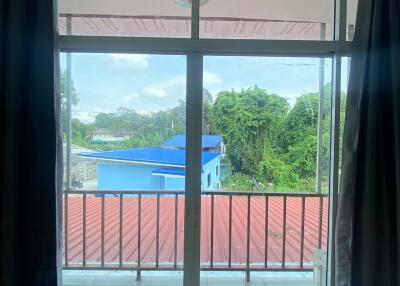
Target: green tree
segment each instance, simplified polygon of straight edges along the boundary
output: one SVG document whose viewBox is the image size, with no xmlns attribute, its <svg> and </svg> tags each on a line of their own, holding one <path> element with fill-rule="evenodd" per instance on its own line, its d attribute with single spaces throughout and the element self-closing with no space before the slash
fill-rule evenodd
<svg viewBox="0 0 400 286">
<path fill-rule="evenodd" d="M 257 170 L 257 177 L 258 179 L 268 183 L 272 183 L 276 185 L 283 185 L 289 187 L 294 187 L 298 183 L 299 177 L 297 173 L 293 172 L 292 166 L 283 161 L 276 153 L 272 151 L 271 146 L 267 145 L 264 148 L 264 153 L 263 160 L 259 162 Z"/>
<path fill-rule="evenodd" d="M 84 146 L 88 147 L 89 146 L 88 141 L 88 137 L 93 129 L 91 125 L 89 124 L 85 124 L 81 122 L 77 119 L 72 119 L 71 126 L 72 124 L 72 143 L 79 146 Z"/>
<path fill-rule="evenodd" d="M 228 156 L 231 161 L 234 171 L 241 172 L 252 175 L 257 173 L 259 162 L 263 160 L 264 154 L 264 147 L 267 143 L 273 145 L 274 139 L 280 126 L 285 118 L 289 108 L 287 101 L 283 98 L 275 94 L 268 94 L 266 90 L 256 87 L 238 92 L 233 90 L 220 92 L 217 97 L 211 113 L 210 119 L 213 129 L 217 134 L 222 135 L 227 148 L 227 152 Z"/>
<path fill-rule="evenodd" d="M 63 134 L 65 134 L 66 133 L 67 125 L 66 126 L 67 120 L 67 87 L 66 72 L 65 70 L 60 72 L 60 90 L 61 112 L 61 126 Z M 77 105 L 79 101 L 76 90 L 74 84 L 74 83 L 71 78 L 70 94 L 71 98 L 71 103 L 72 107 Z"/>
<path fill-rule="evenodd" d="M 316 174 L 317 149 L 318 133 L 319 99 L 320 95 L 317 91 L 316 93 L 308 93 L 303 95 L 298 98 L 294 106 L 290 111 L 284 123 L 278 136 L 278 144 L 280 148 L 280 153 L 286 164 L 290 165 L 293 171 L 302 179 L 315 178 Z M 324 93 L 322 125 L 321 166 L 322 173 L 327 179 L 328 173 L 330 132 L 331 84 L 326 84 L 324 88 Z"/>
<path fill-rule="evenodd" d="M 203 134 L 213 134 L 213 127 L 210 121 L 211 112 L 214 102 L 212 94 L 206 89 L 204 87 L 203 92 Z"/>
<path fill-rule="evenodd" d="M 131 108 L 122 107 L 113 113 L 99 113 L 95 118 L 93 128 L 101 128 L 116 129 L 128 131 L 132 134 L 132 138 L 122 143 L 111 143 L 102 145 L 101 149 L 108 150 L 126 148 L 133 148 L 154 146 L 158 146 L 171 137 L 177 134 L 184 134 L 186 131 L 186 102 L 180 99 L 177 106 L 166 110 L 148 113 L 139 113 Z"/>
<path fill-rule="evenodd" d="M 85 124 L 81 122 L 75 118 L 71 118 L 71 133 L 72 137 L 71 139 L 72 143 L 81 146 L 88 146 L 87 138 L 91 131 L 93 127 L 89 124 Z M 66 138 L 67 126 L 67 83 L 66 70 L 61 71 L 60 78 L 60 90 L 61 112 L 61 127 L 64 139 Z M 70 93 L 71 99 L 71 109 L 79 103 L 79 99 L 73 80 L 71 79 Z"/>
</svg>

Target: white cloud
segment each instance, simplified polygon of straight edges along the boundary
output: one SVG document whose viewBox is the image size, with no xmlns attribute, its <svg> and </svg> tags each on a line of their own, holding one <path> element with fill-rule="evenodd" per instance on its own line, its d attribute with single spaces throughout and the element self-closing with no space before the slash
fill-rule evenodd
<svg viewBox="0 0 400 286">
<path fill-rule="evenodd" d="M 80 111 L 75 111 L 77 112 L 73 112 L 73 118 L 75 118 L 84 123 L 91 123 L 93 122 L 95 118 L 95 114 L 91 114 L 90 112 Z"/>
<path fill-rule="evenodd" d="M 186 76 L 184 75 L 178 75 L 170 79 L 160 83 L 160 87 L 161 86 L 165 88 L 180 87 L 184 87 L 186 84 Z"/>
<path fill-rule="evenodd" d="M 143 115 L 148 115 L 152 112 L 145 110 L 140 110 L 136 112 L 140 114 Z"/>
<path fill-rule="evenodd" d="M 75 106 L 72 113 L 72 117 L 77 119 L 82 122 L 87 124 L 88 123 L 92 123 L 95 121 L 95 117 L 100 113 L 108 113 L 113 112 L 113 111 L 109 109 L 105 109 L 97 107 L 94 107 L 87 111 L 79 111 Z"/>
<path fill-rule="evenodd" d="M 109 112 L 109 111 L 102 108 L 96 107 L 94 107 L 93 110 L 93 112 L 98 113 L 105 113 Z"/>
<path fill-rule="evenodd" d="M 128 95 L 121 98 L 121 100 L 122 102 L 127 103 L 131 102 L 135 99 L 141 96 L 139 95 L 141 94 L 136 93 L 134 94 Z"/>
<path fill-rule="evenodd" d="M 160 81 L 156 84 L 152 84 L 144 87 L 141 91 L 141 95 L 137 95 L 139 96 L 150 97 L 160 99 L 168 97 L 169 94 L 168 91 L 175 93 L 177 92 L 177 89 L 184 89 L 186 85 L 186 79 L 185 75 L 178 75 L 171 78 L 164 80 Z"/>
<path fill-rule="evenodd" d="M 137 54 L 109 54 L 109 55 L 113 61 L 114 64 L 119 67 L 123 66 L 124 68 L 128 68 L 134 70 L 144 70 L 148 69 L 149 64 L 148 63 L 149 55 Z"/>
<path fill-rule="evenodd" d="M 144 88 L 143 87 L 142 93 L 150 97 L 157 98 L 163 98 L 167 97 L 168 94 L 167 93 L 164 89 L 158 86 L 148 86 Z"/>
<path fill-rule="evenodd" d="M 219 84 L 223 82 L 222 81 L 221 77 L 216 74 L 205 71 L 204 70 L 203 76 L 203 80 L 204 86 L 211 85 Z"/>
</svg>

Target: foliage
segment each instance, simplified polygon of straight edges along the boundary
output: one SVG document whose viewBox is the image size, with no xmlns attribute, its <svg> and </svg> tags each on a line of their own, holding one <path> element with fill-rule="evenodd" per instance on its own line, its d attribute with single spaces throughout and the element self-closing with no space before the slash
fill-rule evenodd
<svg viewBox="0 0 400 286">
<path fill-rule="evenodd" d="M 64 71 L 61 71 L 60 76 L 60 90 L 61 112 L 61 124 L 62 132 L 65 133 L 67 128 L 66 121 L 67 123 L 67 78 L 65 69 Z M 71 79 L 70 93 L 71 101 L 71 106 L 76 106 L 79 102 L 76 90 L 74 84 L 73 80 Z"/>
<path fill-rule="evenodd" d="M 210 118 L 212 109 L 214 103 L 212 94 L 206 89 L 203 89 L 203 134 L 214 134 L 213 129 Z"/>
<path fill-rule="evenodd" d="M 180 134 L 185 133 L 185 128 L 186 124 L 185 119 L 185 102 L 181 100 L 178 106 L 168 110 L 155 112 L 146 114 L 138 113 L 133 109 L 125 108 L 119 108 L 116 113 L 100 113 L 95 117 L 94 128 L 101 128 L 120 129 L 129 131 L 132 133 L 133 137 L 154 134 L 158 134 L 164 138 L 167 138 L 175 134 Z"/>
<path fill-rule="evenodd" d="M 217 134 L 222 135 L 227 148 L 227 152 L 230 159 L 236 172 L 243 172 L 250 175 L 255 174 L 259 163 L 263 158 L 265 144 L 273 144 L 275 136 L 282 121 L 285 119 L 289 106 L 285 99 L 274 94 L 268 94 L 266 91 L 255 86 L 256 87 L 238 92 L 234 91 L 224 91 L 219 93 L 212 109 L 210 116 L 210 122 L 213 127 L 213 131 Z"/>
<path fill-rule="evenodd" d="M 109 150 L 122 149 L 141 148 L 148 147 L 155 147 L 160 145 L 165 141 L 164 137 L 159 134 L 144 134 L 137 136 L 125 141 L 118 143 L 105 143 L 100 145 L 97 145 L 98 149 L 100 146 L 101 150 L 105 151 Z"/>
<path fill-rule="evenodd" d="M 72 124 L 72 143 L 81 146 L 87 146 L 88 138 L 88 137 L 92 130 L 93 129 L 91 125 L 82 123 L 77 119 L 72 119 L 71 126 Z"/>
<path fill-rule="evenodd" d="M 289 163 L 293 171 L 301 178 L 310 178 L 315 176 L 316 171 L 317 149 L 317 136 L 314 134 L 300 134 L 299 140 L 294 143 L 288 147 L 288 152 L 285 157 L 287 163 Z"/>
<path fill-rule="evenodd" d="M 278 136 L 278 141 L 279 149 L 286 163 L 291 165 L 293 170 L 301 179 L 311 178 L 316 176 L 317 149 L 318 135 L 318 127 L 319 93 L 307 93 L 298 98 L 294 106 L 290 111 Z M 321 155 L 321 163 L 320 167 L 322 178 L 326 180 L 328 176 L 330 127 L 331 86 L 328 83 L 324 88 L 324 100 L 322 103 L 322 112 Z"/>
<path fill-rule="evenodd" d="M 264 153 L 263 160 L 259 162 L 257 172 L 257 178 L 258 178 L 266 183 L 271 183 L 274 185 L 285 185 L 290 187 L 294 187 L 298 183 L 299 179 L 298 174 L 294 172 L 293 167 L 283 161 L 271 150 L 270 146 L 266 145 Z"/>
<path fill-rule="evenodd" d="M 293 185 L 284 185 L 286 184 L 274 185 L 268 186 L 267 191 L 269 192 L 273 192 L 290 193 L 290 192 L 294 193 L 305 192 L 310 193 L 315 192 L 316 182 L 315 178 L 311 179 L 304 179 L 298 182 L 297 184 Z"/>
<path fill-rule="evenodd" d="M 222 136 L 227 148 L 227 155 L 223 163 L 227 171 L 222 182 L 222 189 L 245 191 L 251 190 L 255 179 L 266 190 L 275 192 L 304 191 L 310 192 L 315 190 L 316 164 L 317 158 L 319 93 L 309 93 L 299 96 L 291 109 L 285 98 L 255 86 L 249 89 L 238 91 L 232 90 L 219 92 L 215 97 L 207 90 L 203 89 L 203 134 L 217 134 Z M 76 119 L 72 119 L 72 139 L 74 144 L 94 149 L 109 150 L 158 146 L 175 134 L 186 134 L 186 103 L 180 100 L 177 106 L 170 109 L 149 113 L 139 113 L 133 108 L 122 107 L 113 113 L 99 113 L 92 124 L 85 124 Z M 321 169 L 323 189 L 326 190 L 327 186 L 329 165 L 331 87 L 328 83 L 324 88 L 321 145 Z M 131 139 L 119 143 L 91 144 L 90 133 L 97 128 L 105 128 L 129 131 L 132 135 Z M 65 133 L 66 105 L 65 71 L 61 75 L 61 95 L 63 127 Z M 343 132 L 345 95 L 342 94 L 340 131 Z M 72 104 L 75 105 L 79 102 L 76 91 L 72 83 L 71 88 Z"/>
<path fill-rule="evenodd" d="M 235 191 L 248 191 L 252 189 L 252 178 L 249 176 L 242 173 L 236 173 L 238 172 L 227 175 L 226 179 L 222 181 L 222 189 L 226 190 Z"/>
</svg>

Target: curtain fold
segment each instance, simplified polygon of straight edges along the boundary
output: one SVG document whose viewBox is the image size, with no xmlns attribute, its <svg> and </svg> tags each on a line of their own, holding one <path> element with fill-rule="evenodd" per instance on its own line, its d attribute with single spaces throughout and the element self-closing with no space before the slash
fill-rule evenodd
<svg viewBox="0 0 400 286">
<path fill-rule="evenodd" d="M 55 51 L 55 6 L 52 0 L 2 0 L 0 4 L 0 206 L 0 286 L 29 285 L 57 285 L 59 264 L 58 252 L 60 241 L 57 231 L 58 208 L 60 201 L 56 191 L 60 184 L 56 177 L 56 164 L 60 162 L 57 158 L 56 146 L 60 141 L 57 131 L 56 108 L 59 104 L 55 99 L 56 82 L 55 77 L 55 66 L 57 55 Z"/>
<path fill-rule="evenodd" d="M 336 226 L 336 286 L 400 285 L 400 18 L 400 0 L 360 0 L 358 6 L 356 29 L 354 41 L 346 109 L 346 115 L 343 145 L 342 177 Z"/>
</svg>

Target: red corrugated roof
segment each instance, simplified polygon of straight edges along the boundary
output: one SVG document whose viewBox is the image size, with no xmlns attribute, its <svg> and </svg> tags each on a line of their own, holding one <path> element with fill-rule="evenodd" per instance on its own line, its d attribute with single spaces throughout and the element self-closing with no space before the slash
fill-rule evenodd
<svg viewBox="0 0 400 286">
<path fill-rule="evenodd" d="M 247 225 L 247 197 L 234 196 L 232 202 L 232 265 L 245 266 L 246 260 Z M 142 265 L 154 266 L 156 259 L 156 197 L 142 197 L 141 231 L 141 261 Z M 229 199 L 225 196 L 216 196 L 214 203 L 214 251 L 213 258 L 215 267 L 227 265 L 228 255 Z M 172 266 L 174 261 L 174 225 L 175 197 L 160 197 L 160 239 L 159 260 L 160 266 Z M 264 262 L 265 228 L 265 197 L 253 197 L 251 201 L 250 248 L 250 261 L 254 266 L 258 265 L 262 266 Z M 100 263 L 101 251 L 101 198 L 87 196 L 86 259 L 88 265 Z M 279 266 L 282 261 L 283 229 L 283 197 L 269 197 L 268 251 L 268 263 Z M 301 198 L 293 197 L 287 197 L 286 258 L 287 267 L 299 265 L 300 259 L 301 213 Z M 137 239 L 138 235 L 137 198 L 124 198 L 123 209 L 123 262 L 127 265 L 135 265 L 137 261 Z M 82 264 L 82 197 L 68 197 L 68 255 L 70 264 Z M 119 198 L 105 198 L 105 263 L 113 266 L 119 262 Z M 314 252 L 318 245 L 319 216 L 320 202 L 319 198 L 306 198 L 305 202 L 304 245 L 304 261 L 305 265 L 312 262 Z M 202 200 L 201 247 L 201 261 L 203 266 L 207 266 L 210 260 L 211 214 L 211 198 L 204 196 Z M 178 223 L 177 256 L 178 266 L 183 264 L 184 197 L 179 197 L 178 202 Z M 327 238 L 328 207 L 326 197 L 323 201 L 322 230 L 322 248 L 326 248 Z"/>
</svg>

